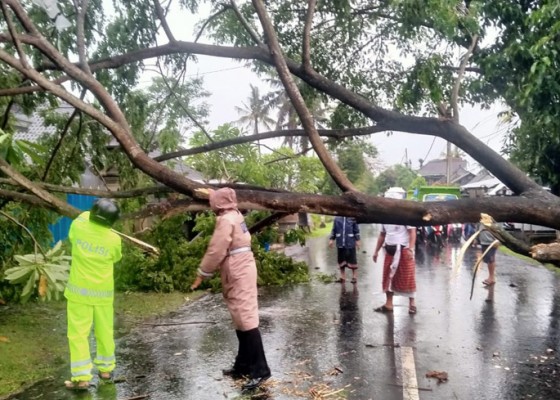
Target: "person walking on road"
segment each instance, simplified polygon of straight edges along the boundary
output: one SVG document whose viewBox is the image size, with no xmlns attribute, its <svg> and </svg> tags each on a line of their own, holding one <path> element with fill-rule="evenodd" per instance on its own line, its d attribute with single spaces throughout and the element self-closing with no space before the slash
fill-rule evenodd
<svg viewBox="0 0 560 400">
<path fill-rule="evenodd" d="M 247 381 L 241 388 L 245 391 L 257 388 L 272 375 L 266 359 L 259 327 L 259 322 L 257 292 L 257 272 L 255 260 L 251 248 L 251 236 L 241 213 L 237 208 L 237 201 L 235 191 L 230 188 L 222 188 L 215 191 L 209 189 L 209 200 L 211 208 L 217 215 L 216 226 L 209 244 L 198 270 L 198 274 L 190 289 L 194 290 L 199 286 L 204 278 L 212 277 L 216 269 L 220 269 L 223 295 L 234 324 L 239 344 L 238 353 L 232 368 L 223 370 L 223 374 L 235 378 L 248 377 Z"/>
<path fill-rule="evenodd" d="M 94 204 L 90 211 L 82 213 L 72 222 L 69 232 L 69 239 L 72 246 L 72 259 L 69 278 L 64 294 L 67 300 L 67 334 L 69 342 L 71 366 L 71 380 L 64 383 L 68 389 L 85 390 L 89 387 L 92 376 L 91 372 L 94 363 L 97 367 L 100 379 L 111 380 L 113 371 L 116 365 L 113 320 L 114 281 L 113 274 L 114 264 L 122 258 L 121 238 L 110 229 L 119 216 L 119 207 L 108 199 L 99 199 Z M 92 365 L 88 338 L 93 325 L 96 341 L 96 355 Z"/>
<path fill-rule="evenodd" d="M 394 295 L 408 297 L 409 301 L 409 314 L 416 314 L 415 293 L 416 289 L 415 270 L 415 255 L 416 227 L 411 226 L 391 225 L 382 225 L 380 235 L 378 239 L 373 257 L 373 260 L 376 264 L 380 250 L 383 246 L 385 250 L 382 284 L 382 288 L 386 295 L 386 303 L 374 310 L 378 312 L 388 313 L 393 312 L 393 299 Z"/>
<path fill-rule="evenodd" d="M 489 247 L 492 246 L 484 256 L 482 261 L 487 264 L 488 270 L 488 277 L 483 281 L 483 285 L 488 287 L 494 285 L 496 282 L 496 278 L 495 274 L 496 270 L 496 264 L 495 259 L 498 243 L 497 245 L 493 245 L 496 239 L 491 232 L 484 228 L 484 225 L 478 224 L 481 231 L 477 239 L 481 247 L 482 254 L 484 254 Z"/>
<path fill-rule="evenodd" d="M 356 250 L 360 248 L 360 232 L 359 227 L 355 219 L 351 217 L 344 217 L 338 216 L 334 219 L 329 241 L 329 246 L 331 249 L 336 242 L 337 250 L 337 260 L 340 271 L 340 277 L 338 282 L 345 283 L 346 278 L 345 271 L 346 266 L 352 271 L 352 283 L 356 283 L 358 266 L 357 261 L 357 254 Z"/>
</svg>

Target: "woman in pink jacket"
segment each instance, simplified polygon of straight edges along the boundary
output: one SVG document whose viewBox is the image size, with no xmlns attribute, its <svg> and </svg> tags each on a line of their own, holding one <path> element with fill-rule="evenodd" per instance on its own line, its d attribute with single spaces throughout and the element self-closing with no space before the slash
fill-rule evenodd
<svg viewBox="0 0 560 400">
<path fill-rule="evenodd" d="M 251 237 L 244 220 L 243 216 L 237 208 L 237 201 L 235 191 L 230 188 L 223 188 L 218 190 L 209 190 L 209 198 L 210 206 L 217 216 L 215 229 L 206 252 L 201 262 L 196 280 L 190 288 L 194 290 L 199 286 L 203 279 L 211 277 L 217 269 L 220 269 L 223 295 L 235 326 L 239 344 L 238 352 L 233 367 L 222 372 L 227 375 L 237 378 L 248 375 L 248 380 L 243 386 L 243 390 L 255 389 L 270 377 L 271 373 L 266 360 L 259 327 L 258 303 L 257 298 L 257 272 L 255 260 L 251 248 Z"/>
</svg>

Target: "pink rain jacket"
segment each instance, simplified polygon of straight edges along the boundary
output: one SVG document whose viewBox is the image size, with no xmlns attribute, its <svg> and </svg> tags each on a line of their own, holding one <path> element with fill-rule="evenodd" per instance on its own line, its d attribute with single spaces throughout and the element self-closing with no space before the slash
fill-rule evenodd
<svg viewBox="0 0 560 400">
<path fill-rule="evenodd" d="M 220 268 L 224 298 L 237 330 L 245 331 L 257 328 L 259 324 L 257 293 L 257 273 L 255 260 L 252 251 L 250 251 L 251 237 L 242 215 L 238 210 L 235 192 L 232 188 L 223 188 L 216 191 L 210 191 L 209 198 L 211 207 L 217 214 L 216 226 L 206 252 L 200 264 L 200 272 L 204 275 L 210 275 Z M 230 251 L 247 247 L 249 250 L 230 255 Z"/>
</svg>

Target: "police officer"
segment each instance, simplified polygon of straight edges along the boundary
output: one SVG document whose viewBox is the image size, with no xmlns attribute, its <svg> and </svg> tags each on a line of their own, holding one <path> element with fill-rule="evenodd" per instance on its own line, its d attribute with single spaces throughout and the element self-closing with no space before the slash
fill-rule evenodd
<svg viewBox="0 0 560 400">
<path fill-rule="evenodd" d="M 92 378 L 91 371 L 94 363 L 97 366 L 100 378 L 110 380 L 115 366 L 115 348 L 113 332 L 113 310 L 114 288 L 113 265 L 122 258 L 121 238 L 110 229 L 119 216 L 119 207 L 109 199 L 98 199 L 89 212 L 83 212 L 70 225 L 69 237 L 72 247 L 72 259 L 69 279 L 64 294 L 67 300 L 67 334 L 69 342 L 71 365 L 71 380 L 64 383 L 68 389 L 87 389 Z M 92 363 L 88 339 L 93 324 L 97 347 L 96 356 Z"/>
</svg>

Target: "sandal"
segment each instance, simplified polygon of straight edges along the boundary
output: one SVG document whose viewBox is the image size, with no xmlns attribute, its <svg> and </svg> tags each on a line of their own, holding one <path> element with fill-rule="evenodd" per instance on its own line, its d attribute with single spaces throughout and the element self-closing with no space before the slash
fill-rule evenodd
<svg viewBox="0 0 560 400">
<path fill-rule="evenodd" d="M 351 281 L 351 283 L 357 283 L 357 279 L 353 278 Z"/>
<path fill-rule="evenodd" d="M 410 306 L 409 309 L 408 313 L 411 315 L 413 315 L 417 313 L 417 309 L 416 306 Z"/>
<path fill-rule="evenodd" d="M 381 306 L 374 309 L 375 312 L 386 313 L 391 313 L 393 312 L 393 308 L 389 308 L 384 305 Z"/>
<path fill-rule="evenodd" d="M 345 279 L 344 278 L 340 278 L 335 281 L 337 283 L 345 283 Z"/>
<path fill-rule="evenodd" d="M 89 381 L 68 381 L 68 380 L 64 382 L 66 388 L 70 390 L 80 391 L 84 391 L 89 389 L 90 383 Z"/>
<path fill-rule="evenodd" d="M 487 279 L 482 282 L 483 284 L 483 285 L 487 286 L 491 286 L 495 284 L 497 282 L 493 281 L 490 281 Z"/>
</svg>

